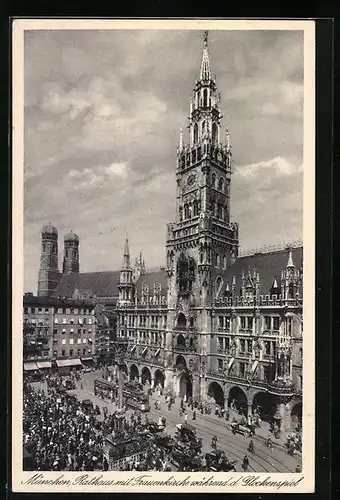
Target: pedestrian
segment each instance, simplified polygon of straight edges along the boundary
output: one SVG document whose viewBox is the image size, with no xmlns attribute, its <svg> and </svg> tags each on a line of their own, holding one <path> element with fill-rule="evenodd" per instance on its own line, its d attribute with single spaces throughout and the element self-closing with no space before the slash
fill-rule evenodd
<svg viewBox="0 0 340 500">
<path fill-rule="evenodd" d="M 252 453 L 254 453 L 254 443 L 252 439 L 249 443 L 248 450 L 249 451 Z"/>
<path fill-rule="evenodd" d="M 187 423 L 188 419 L 188 416 L 186 412 L 184 416 L 185 423 Z"/>
<path fill-rule="evenodd" d="M 273 448 L 271 439 L 272 438 L 268 437 L 267 442 L 267 446 L 270 450 L 272 453 L 272 448 Z"/>
<path fill-rule="evenodd" d="M 247 472 L 249 465 L 249 460 L 246 454 L 243 459 L 242 467 L 245 473 L 246 472 Z"/>
<path fill-rule="evenodd" d="M 192 420 L 196 420 L 196 412 L 194 409 L 193 414 Z"/>
</svg>

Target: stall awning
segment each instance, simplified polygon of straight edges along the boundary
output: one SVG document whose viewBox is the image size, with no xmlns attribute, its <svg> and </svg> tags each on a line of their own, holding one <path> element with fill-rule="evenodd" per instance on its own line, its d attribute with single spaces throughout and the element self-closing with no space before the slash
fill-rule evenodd
<svg viewBox="0 0 340 500">
<path fill-rule="evenodd" d="M 228 369 L 229 371 L 234 362 L 235 358 L 231 358 L 228 364 Z"/>
<path fill-rule="evenodd" d="M 58 367 L 62 367 L 73 366 L 81 365 L 81 363 L 80 359 L 64 359 L 62 360 L 56 360 L 56 363 Z"/>
<path fill-rule="evenodd" d="M 50 366 L 52 366 L 50 361 L 40 361 L 42 362 L 37 362 L 37 365 L 39 369 L 50 368 L 52 367 Z"/>
<path fill-rule="evenodd" d="M 160 348 L 159 347 L 155 353 L 155 356 L 159 356 L 158 355 L 160 351 Z"/>
<path fill-rule="evenodd" d="M 37 363 L 35 362 L 27 362 L 25 363 L 24 364 L 24 370 L 26 371 L 30 371 L 37 370 L 38 368 Z"/>
<path fill-rule="evenodd" d="M 84 357 L 80 359 L 82 360 L 80 361 L 93 361 L 93 357 Z"/>
<path fill-rule="evenodd" d="M 256 370 L 258 365 L 258 360 L 255 360 L 252 366 L 252 373 L 255 373 Z"/>
</svg>

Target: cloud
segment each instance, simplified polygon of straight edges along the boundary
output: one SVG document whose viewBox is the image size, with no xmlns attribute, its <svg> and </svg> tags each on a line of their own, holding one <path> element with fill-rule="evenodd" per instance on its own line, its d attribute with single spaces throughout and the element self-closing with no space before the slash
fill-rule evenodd
<svg viewBox="0 0 340 500">
<path fill-rule="evenodd" d="M 180 127 L 186 128 L 190 94 L 199 69 L 202 47 L 201 32 L 189 31 L 35 31 L 25 33 L 25 289 L 35 291 L 39 259 L 41 226 L 50 220 L 57 227 L 61 236 L 72 228 L 80 237 L 80 270 L 116 269 L 121 263 L 121 253 L 126 231 L 131 234 L 131 252 L 144 249 L 146 262 L 153 266 L 164 263 L 165 224 L 175 218 L 176 168 L 176 151 Z M 303 70 L 303 40 L 300 32 L 213 32 L 209 34 L 210 61 L 221 94 L 222 126 L 229 128 L 235 161 L 235 171 L 232 181 L 232 212 L 240 224 L 242 246 L 256 246 L 254 239 L 267 244 L 281 239 L 288 226 L 295 235 L 301 230 Z"/>
</svg>

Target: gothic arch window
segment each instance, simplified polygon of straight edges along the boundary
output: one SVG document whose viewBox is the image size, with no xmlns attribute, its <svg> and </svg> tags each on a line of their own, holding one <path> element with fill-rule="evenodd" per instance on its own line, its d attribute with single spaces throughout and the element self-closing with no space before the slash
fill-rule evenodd
<svg viewBox="0 0 340 500">
<path fill-rule="evenodd" d="M 184 294 L 189 293 L 192 289 L 192 285 L 195 279 L 196 266 L 193 258 L 188 258 L 182 253 L 177 263 L 177 283 L 179 288 L 179 292 Z"/>
<path fill-rule="evenodd" d="M 184 207 L 184 219 L 188 219 L 189 217 L 189 208 L 188 204 L 185 204 Z"/>
<path fill-rule="evenodd" d="M 225 254 L 223 257 L 223 269 L 225 270 L 227 267 L 227 260 Z"/>
<path fill-rule="evenodd" d="M 207 130 L 207 123 L 208 122 L 204 121 L 202 123 L 202 136 Z"/>
<path fill-rule="evenodd" d="M 217 252 L 215 258 L 215 266 L 218 268 L 220 268 L 220 256 Z"/>
<path fill-rule="evenodd" d="M 223 280 L 221 276 L 219 276 L 216 278 L 215 287 L 215 291 L 216 297 L 219 297 L 219 295 L 221 291 L 223 284 Z"/>
<path fill-rule="evenodd" d="M 183 313 L 179 313 L 178 317 L 177 318 L 177 327 L 180 328 L 186 328 L 186 324 L 187 324 L 185 316 Z"/>
<path fill-rule="evenodd" d="M 211 179 L 211 184 L 214 189 L 216 185 L 216 175 L 217 174 L 213 173 Z"/>
<path fill-rule="evenodd" d="M 217 217 L 221 219 L 222 219 L 222 217 L 223 209 L 221 204 L 218 204 L 217 207 Z"/>
<path fill-rule="evenodd" d="M 223 193 L 224 189 L 224 181 L 222 177 L 220 177 L 218 187 L 219 191 L 222 191 Z"/>
<path fill-rule="evenodd" d="M 208 103 L 208 93 L 207 89 L 204 89 L 203 92 L 203 107 L 207 107 Z"/>
<path fill-rule="evenodd" d="M 193 203 L 193 215 L 196 216 L 198 215 L 198 202 L 196 199 Z"/>
<path fill-rule="evenodd" d="M 288 299 L 293 299 L 294 297 L 294 287 L 292 283 L 290 283 L 288 289 Z"/>
<path fill-rule="evenodd" d="M 212 126 L 212 139 L 213 143 L 217 143 L 218 141 L 218 128 L 216 123 L 214 122 Z"/>
<path fill-rule="evenodd" d="M 198 125 L 199 124 L 195 123 L 194 128 L 194 144 L 197 144 L 198 142 Z"/>
<path fill-rule="evenodd" d="M 179 215 L 180 223 L 183 219 L 183 208 L 181 207 L 179 207 Z"/>
<path fill-rule="evenodd" d="M 42 251 L 45 252 L 46 252 L 46 245 L 44 242 L 42 245 Z"/>
</svg>

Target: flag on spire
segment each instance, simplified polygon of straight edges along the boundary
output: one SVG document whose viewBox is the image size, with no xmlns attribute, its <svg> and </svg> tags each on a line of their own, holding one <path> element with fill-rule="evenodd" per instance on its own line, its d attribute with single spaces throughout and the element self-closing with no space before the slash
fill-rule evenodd
<svg viewBox="0 0 340 500">
<path fill-rule="evenodd" d="M 201 64 L 200 77 L 201 80 L 209 80 L 211 77 L 210 66 L 208 48 L 208 31 L 204 31 L 204 45 Z"/>
</svg>

